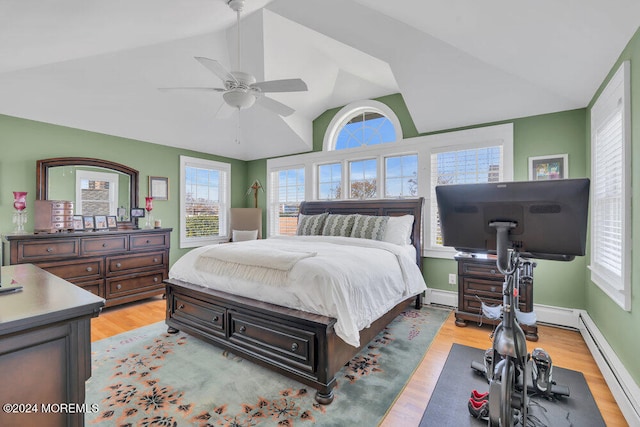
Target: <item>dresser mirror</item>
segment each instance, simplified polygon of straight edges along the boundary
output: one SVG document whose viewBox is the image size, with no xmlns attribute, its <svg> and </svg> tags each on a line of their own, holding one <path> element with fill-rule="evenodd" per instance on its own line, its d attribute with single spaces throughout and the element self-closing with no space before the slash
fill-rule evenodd
<svg viewBox="0 0 640 427">
<path fill-rule="evenodd" d="M 133 225 L 130 215 L 131 209 L 137 207 L 139 183 L 138 171 L 124 165 L 109 161 L 98 159 L 78 157 L 64 157 L 38 160 L 36 172 L 36 200 L 66 200 L 74 202 L 75 215 L 111 215 L 116 216 L 120 227 L 128 228 Z"/>
</svg>

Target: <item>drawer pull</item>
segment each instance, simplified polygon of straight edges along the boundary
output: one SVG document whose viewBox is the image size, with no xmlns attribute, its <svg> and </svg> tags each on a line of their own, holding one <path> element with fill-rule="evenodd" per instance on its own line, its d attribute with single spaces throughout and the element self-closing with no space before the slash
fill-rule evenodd
<svg viewBox="0 0 640 427">
<path fill-rule="evenodd" d="M 86 270 L 88 272 L 92 272 L 93 270 L 93 268 L 91 267 L 87 267 Z"/>
<path fill-rule="evenodd" d="M 491 292 L 496 292 L 496 287 L 492 286 L 491 288 Z"/>
<path fill-rule="evenodd" d="M 297 351 L 299 346 L 298 345 L 298 344 L 294 342 L 291 346 L 291 350 L 292 352 L 296 352 Z"/>
<path fill-rule="evenodd" d="M 106 242 L 102 244 L 102 247 L 105 248 L 107 247 L 107 243 Z"/>
<path fill-rule="evenodd" d="M 185 305 L 184 307 L 184 304 L 180 304 L 178 307 L 178 309 L 184 309 Z"/>
<path fill-rule="evenodd" d="M 46 250 L 46 252 L 50 253 L 53 252 L 53 248 L 52 247 L 48 247 Z"/>
<path fill-rule="evenodd" d="M 120 262 L 116 263 L 116 268 L 120 268 L 122 266 Z"/>
<path fill-rule="evenodd" d="M 153 258 L 153 262 L 155 263 L 159 262 L 159 260 L 156 256 L 156 258 Z"/>
<path fill-rule="evenodd" d="M 150 244 L 151 243 L 150 240 L 146 240 L 146 244 Z"/>
<path fill-rule="evenodd" d="M 490 272 L 492 273 L 490 274 L 496 274 L 496 270 L 494 269 L 493 268 Z"/>
<path fill-rule="evenodd" d="M 158 277 L 154 277 L 153 280 L 156 284 L 159 280 Z"/>
<path fill-rule="evenodd" d="M 122 285 L 121 284 L 117 284 L 116 287 L 116 289 L 120 290 L 122 287 Z"/>
<path fill-rule="evenodd" d="M 246 325 L 245 327 L 244 325 L 240 327 L 240 332 L 242 333 L 246 332 Z"/>
<path fill-rule="evenodd" d="M 219 318 L 218 316 L 214 316 L 212 320 L 214 321 L 212 322 L 218 322 Z"/>
</svg>

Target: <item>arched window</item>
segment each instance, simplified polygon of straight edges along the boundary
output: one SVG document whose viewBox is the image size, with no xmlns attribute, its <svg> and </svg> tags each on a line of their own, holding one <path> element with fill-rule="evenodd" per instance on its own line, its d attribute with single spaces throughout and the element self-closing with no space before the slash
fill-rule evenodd
<svg viewBox="0 0 640 427">
<path fill-rule="evenodd" d="M 377 101 L 367 100 L 352 103 L 342 108 L 333 118 L 326 131 L 323 146 L 324 151 L 348 149 L 394 142 L 403 138 L 399 120 L 392 110 L 386 105 Z"/>
</svg>

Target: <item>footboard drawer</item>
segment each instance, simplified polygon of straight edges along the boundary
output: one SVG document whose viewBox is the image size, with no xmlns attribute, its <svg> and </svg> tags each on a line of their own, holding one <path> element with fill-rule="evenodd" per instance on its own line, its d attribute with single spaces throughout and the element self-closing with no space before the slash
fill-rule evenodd
<svg viewBox="0 0 640 427">
<path fill-rule="evenodd" d="M 228 310 L 230 331 L 229 340 L 255 354 L 265 356 L 271 359 L 277 359 L 299 370 L 310 372 L 314 372 L 315 364 L 314 360 L 316 336 L 312 331 L 307 331 L 271 321 L 267 319 L 232 310 Z"/>
<path fill-rule="evenodd" d="M 220 336 L 225 337 L 225 309 L 221 307 L 180 294 L 176 294 L 171 309 L 172 313 L 172 317 L 179 321 L 197 328 L 202 329 L 209 333 Z"/>
</svg>

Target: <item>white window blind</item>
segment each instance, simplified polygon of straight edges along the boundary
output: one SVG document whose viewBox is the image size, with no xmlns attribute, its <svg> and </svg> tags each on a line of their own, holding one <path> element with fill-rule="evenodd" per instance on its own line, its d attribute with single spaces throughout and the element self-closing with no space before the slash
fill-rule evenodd
<svg viewBox="0 0 640 427">
<path fill-rule="evenodd" d="M 590 265 L 592 281 L 597 285 L 617 303 L 626 310 L 630 309 L 630 245 L 627 238 L 630 221 L 630 169 L 628 101 L 625 73 L 628 73 L 628 63 L 624 63 L 612 78 L 594 105 L 591 112 L 591 154 L 592 158 L 591 177 L 591 256 Z"/>
<path fill-rule="evenodd" d="M 431 154 L 431 194 L 430 201 L 431 217 L 436 219 L 430 223 L 431 233 L 431 246 L 436 247 L 442 247 L 442 238 L 435 189 L 437 185 L 465 184 L 478 183 L 499 182 L 503 180 L 503 151 L 501 145 L 450 151 L 435 152 Z"/>
<path fill-rule="evenodd" d="M 271 213 L 269 225 L 269 235 L 295 235 L 297 227 L 297 223 L 300 204 L 305 198 L 305 171 L 304 167 L 296 167 L 294 168 L 275 171 L 270 173 L 270 188 L 274 190 L 269 193 L 271 197 L 269 209 Z"/>
</svg>

